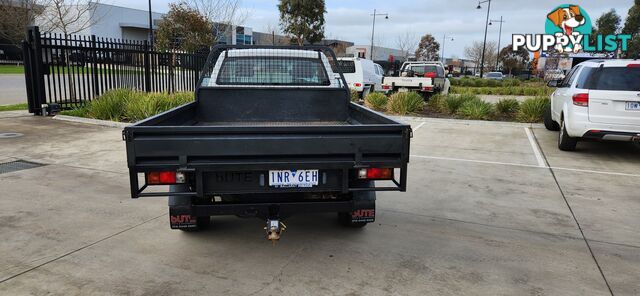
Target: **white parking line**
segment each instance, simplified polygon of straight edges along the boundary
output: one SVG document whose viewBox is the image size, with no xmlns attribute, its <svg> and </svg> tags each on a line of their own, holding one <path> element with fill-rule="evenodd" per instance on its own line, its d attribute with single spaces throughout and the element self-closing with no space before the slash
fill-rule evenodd
<svg viewBox="0 0 640 296">
<path fill-rule="evenodd" d="M 540 149 L 535 139 L 530 127 L 525 127 L 524 129 L 529 141 L 535 155 L 539 167 L 548 167 Z"/>
<path fill-rule="evenodd" d="M 414 133 L 416 131 L 426 124 L 426 122 L 422 122 L 422 123 L 418 125 L 414 130 L 413 128 Z"/>
<path fill-rule="evenodd" d="M 588 173 L 608 175 L 622 176 L 633 177 L 640 177 L 640 174 L 634 174 L 613 172 L 590 170 L 569 168 L 559 167 L 551 167 L 535 165 L 512 163 L 489 161 L 478 160 L 464 159 L 444 157 L 428 156 L 420 155 L 411 155 L 411 157 L 415 158 L 430 159 L 452 161 L 466 162 L 486 164 L 499 165 L 509 166 L 524 167 L 542 169 L 548 169 L 550 168 L 554 170 L 569 171 Z"/>
</svg>

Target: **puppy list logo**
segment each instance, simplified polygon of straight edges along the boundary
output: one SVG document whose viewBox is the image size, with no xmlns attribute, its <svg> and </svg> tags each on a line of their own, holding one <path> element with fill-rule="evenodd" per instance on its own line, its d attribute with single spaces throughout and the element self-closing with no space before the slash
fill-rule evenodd
<svg viewBox="0 0 640 296">
<path fill-rule="evenodd" d="M 612 35 L 593 35 L 593 31 L 591 19 L 584 9 L 577 5 L 569 4 L 565 4 L 557 7 L 547 14 L 545 26 L 545 34 L 514 34 L 512 37 L 512 49 L 515 51 L 523 47 L 529 51 L 534 52 L 541 50 L 547 52 L 552 49 L 559 53 L 600 52 L 615 52 L 619 49 L 626 52 L 631 35 L 626 34 Z"/>
</svg>

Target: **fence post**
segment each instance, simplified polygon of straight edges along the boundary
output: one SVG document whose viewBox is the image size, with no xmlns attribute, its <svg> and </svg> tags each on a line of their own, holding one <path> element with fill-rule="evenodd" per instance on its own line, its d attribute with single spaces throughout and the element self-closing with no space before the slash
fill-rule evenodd
<svg viewBox="0 0 640 296">
<path fill-rule="evenodd" d="M 33 79 L 33 67 L 32 69 L 33 51 L 30 43 L 32 40 L 31 35 L 31 31 L 27 29 L 26 34 L 26 39 L 22 42 L 23 56 L 23 62 L 26 88 L 28 108 L 29 113 L 35 113 L 34 88 L 35 90 Z"/>
<path fill-rule="evenodd" d="M 147 40 L 144 40 L 143 46 L 144 52 L 144 68 L 145 88 L 145 92 L 151 92 L 151 79 L 150 58 L 150 51 L 149 44 Z"/>
<path fill-rule="evenodd" d="M 44 71 L 43 54 L 39 27 L 35 26 L 28 28 L 29 41 L 33 43 L 32 52 L 32 59 L 30 60 L 31 68 L 31 79 L 33 99 L 29 102 L 34 104 L 28 109 L 37 115 L 42 115 L 42 105 L 47 103 L 46 100 L 44 76 Z"/>
<path fill-rule="evenodd" d="M 92 72 L 93 84 L 92 82 L 94 98 L 98 96 L 99 96 L 100 92 L 98 80 L 98 70 L 97 61 L 98 57 L 97 48 L 96 37 L 95 35 L 91 35 L 91 40 L 92 62 Z"/>
</svg>

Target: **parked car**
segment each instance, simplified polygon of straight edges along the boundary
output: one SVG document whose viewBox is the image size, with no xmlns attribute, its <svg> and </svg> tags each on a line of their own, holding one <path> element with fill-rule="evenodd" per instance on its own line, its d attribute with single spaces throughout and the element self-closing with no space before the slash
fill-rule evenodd
<svg viewBox="0 0 640 296">
<path fill-rule="evenodd" d="M 581 139 L 612 140 L 619 141 L 640 141 L 640 61 L 634 60 L 590 60 L 579 64 L 572 69 L 563 80 L 551 80 L 547 85 L 558 88 L 551 94 L 551 103 L 544 117 L 544 123 L 547 129 L 555 131 L 559 130 L 558 143 L 559 149 L 567 151 L 575 150 L 577 142 Z"/>
<path fill-rule="evenodd" d="M 448 94 L 450 87 L 450 81 L 445 75 L 444 67 L 442 63 L 437 61 L 432 62 L 424 61 L 402 63 L 400 77 L 384 77 L 382 85 L 384 90 L 395 92 L 400 92 L 415 91 L 421 93 L 426 101 L 431 95 L 439 93 Z"/>
<path fill-rule="evenodd" d="M 379 65 L 368 59 L 347 57 L 338 58 L 338 64 L 350 89 L 357 91 L 360 97 L 363 98 L 372 91 L 383 91 L 382 86 L 382 81 L 384 74 L 383 68 Z"/>
<path fill-rule="evenodd" d="M 486 74 L 484 78 L 492 80 L 503 80 L 504 78 L 504 77 L 503 73 L 499 72 L 490 72 Z"/>
<path fill-rule="evenodd" d="M 281 221 L 296 213 L 323 212 L 338 212 L 339 222 L 352 227 L 362 227 L 375 220 L 376 191 L 405 191 L 407 186 L 407 166 L 409 159 L 409 143 L 412 133 L 410 126 L 351 102 L 346 82 L 338 83 L 334 78 L 336 74 L 344 81 L 338 67 L 332 67 L 329 61 L 336 61 L 335 54 L 327 47 L 264 47 L 217 45 L 210 53 L 197 88 L 195 101 L 124 128 L 132 198 L 152 196 L 168 196 L 171 229 L 198 230 L 210 224 L 210 215 L 236 215 L 242 217 L 257 217 L 265 220 L 268 239 L 278 240 L 282 229 Z M 147 190 L 157 185 L 170 185 L 169 190 Z"/>
</svg>

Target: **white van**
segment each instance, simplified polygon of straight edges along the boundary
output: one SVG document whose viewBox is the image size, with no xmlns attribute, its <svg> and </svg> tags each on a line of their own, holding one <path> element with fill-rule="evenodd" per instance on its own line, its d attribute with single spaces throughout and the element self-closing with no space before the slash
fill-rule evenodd
<svg viewBox="0 0 640 296">
<path fill-rule="evenodd" d="M 381 66 L 367 59 L 351 57 L 338 58 L 338 64 L 342 71 L 349 88 L 357 91 L 361 98 L 365 98 L 367 94 L 373 91 L 383 91 L 382 86 L 382 79 L 384 75 L 384 71 Z"/>
</svg>

